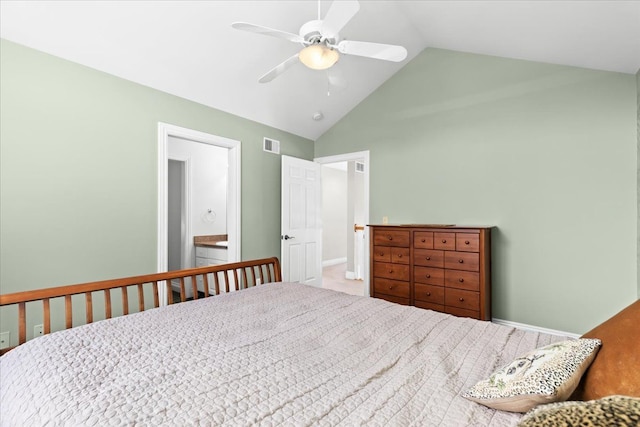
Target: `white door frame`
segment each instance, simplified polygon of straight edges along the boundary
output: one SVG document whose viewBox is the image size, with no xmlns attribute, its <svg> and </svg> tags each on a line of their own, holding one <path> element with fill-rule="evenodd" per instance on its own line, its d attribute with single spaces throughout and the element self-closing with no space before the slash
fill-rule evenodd
<svg viewBox="0 0 640 427">
<path fill-rule="evenodd" d="M 314 158 L 314 162 L 325 164 L 342 162 L 347 161 L 358 161 L 364 163 L 364 211 L 363 213 L 365 225 L 369 223 L 369 197 L 370 187 L 369 183 L 370 175 L 370 151 L 366 151 L 354 152 L 322 157 Z M 364 293 L 365 296 L 370 296 L 370 261 L 369 256 L 370 248 L 369 243 L 370 239 L 369 228 L 365 226 L 364 235 L 365 239 L 364 248 L 364 284 L 365 288 Z"/>
<path fill-rule="evenodd" d="M 168 239 L 167 232 L 167 187 L 168 147 L 169 137 L 176 137 L 229 149 L 228 182 L 227 211 L 227 233 L 229 237 L 228 250 L 228 258 L 230 262 L 241 260 L 241 150 L 241 142 L 239 141 L 198 131 L 165 123 L 158 122 L 158 173 L 157 177 L 158 189 L 157 250 L 157 272 L 167 271 L 168 263 L 167 243 Z M 160 286 L 160 299 L 162 305 L 166 303 L 165 286 Z"/>
</svg>

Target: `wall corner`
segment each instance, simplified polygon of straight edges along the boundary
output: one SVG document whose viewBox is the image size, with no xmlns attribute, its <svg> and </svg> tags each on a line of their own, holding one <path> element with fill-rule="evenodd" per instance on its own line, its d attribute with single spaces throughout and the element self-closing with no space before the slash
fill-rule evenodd
<svg viewBox="0 0 640 427">
<path fill-rule="evenodd" d="M 637 157 L 637 161 L 636 165 L 637 169 L 637 183 L 636 187 L 637 193 L 637 210 L 636 214 L 637 218 L 637 246 L 636 250 L 637 254 L 637 298 L 640 299 L 640 68 L 636 74 L 637 105 L 636 113 L 637 127 L 637 146 L 636 151 Z"/>
</svg>

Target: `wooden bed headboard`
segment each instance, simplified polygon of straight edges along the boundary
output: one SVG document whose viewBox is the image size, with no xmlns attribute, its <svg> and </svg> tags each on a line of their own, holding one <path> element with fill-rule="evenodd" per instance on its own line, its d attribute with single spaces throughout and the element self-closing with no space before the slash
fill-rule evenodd
<svg viewBox="0 0 640 427">
<path fill-rule="evenodd" d="M 239 290 L 265 283 L 282 281 L 279 261 L 276 257 L 159 273 L 49 288 L 0 295 L 0 307 L 17 306 L 17 314 L 18 346 L 27 341 L 27 303 L 29 303 L 30 317 L 33 309 L 42 313 L 43 334 L 51 333 L 51 300 L 64 299 L 64 324 L 67 329 L 73 327 L 73 306 L 72 297 L 76 295 L 84 296 L 84 324 L 94 322 L 94 311 L 104 313 L 104 319 L 113 317 L 112 302 L 112 291 L 116 289 L 115 296 L 121 304 L 122 315 L 160 306 L 159 286 L 164 286 L 170 296 L 168 303 L 173 304 L 172 283 L 180 288 L 180 302 L 186 301 L 186 290 L 189 285 L 193 292 L 193 298 L 198 299 L 198 282 L 204 290 L 204 298 L 233 290 Z M 2 355 L 16 346 L 0 350 Z M 97 292 L 103 298 L 93 298 Z M 121 289 L 119 299 L 117 289 Z M 136 306 L 134 299 L 137 299 L 137 311 Z"/>
</svg>

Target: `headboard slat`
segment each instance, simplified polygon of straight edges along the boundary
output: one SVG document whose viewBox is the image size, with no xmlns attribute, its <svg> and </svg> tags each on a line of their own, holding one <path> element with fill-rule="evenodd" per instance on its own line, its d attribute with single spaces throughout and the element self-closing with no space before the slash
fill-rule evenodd
<svg viewBox="0 0 640 427">
<path fill-rule="evenodd" d="M 26 340 L 26 303 L 21 301 L 18 305 L 19 317 L 19 344 L 23 344 Z"/>
<path fill-rule="evenodd" d="M 92 296 L 91 292 L 86 292 L 85 295 L 85 313 L 86 311 L 85 317 L 86 323 L 92 323 L 93 321 L 93 313 L 92 300 Z"/>
<path fill-rule="evenodd" d="M 72 302 L 71 295 L 65 295 L 65 325 L 66 329 L 68 329 L 72 328 Z"/>
<path fill-rule="evenodd" d="M 50 304 L 50 300 L 49 298 L 45 298 L 44 300 L 43 298 L 43 314 L 44 320 L 43 318 L 44 328 L 44 334 L 47 334 L 51 332 L 51 321 Z"/>
<path fill-rule="evenodd" d="M 137 285 L 138 291 L 138 310 L 140 311 L 144 311 L 145 307 L 144 300 L 144 292 L 142 283 Z"/>
<path fill-rule="evenodd" d="M 121 288 L 122 294 L 122 302 L 123 314 L 125 315 L 129 314 L 129 313 L 128 290 L 126 286 L 122 286 Z"/>
<path fill-rule="evenodd" d="M 111 298 L 111 294 L 110 289 L 106 289 L 104 290 L 105 300 L 105 317 L 108 319 L 112 317 Z"/>
</svg>

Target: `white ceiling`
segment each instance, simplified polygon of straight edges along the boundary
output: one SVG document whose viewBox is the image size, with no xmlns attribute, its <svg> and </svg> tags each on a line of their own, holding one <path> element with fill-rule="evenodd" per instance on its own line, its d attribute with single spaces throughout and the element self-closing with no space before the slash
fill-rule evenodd
<svg viewBox="0 0 640 427">
<path fill-rule="evenodd" d="M 636 73 L 640 67 L 640 1 L 362 1 L 360 10 L 341 32 L 341 38 L 404 45 L 410 54 L 403 63 L 394 63 L 344 55 L 332 70 L 342 76 L 348 86 L 333 89 L 328 97 L 326 72 L 309 70 L 299 63 L 268 84 L 259 84 L 257 78 L 300 49 L 292 42 L 231 29 L 231 22 L 244 21 L 296 33 L 303 23 L 317 18 L 317 3 L 311 0 L 287 1 L 2 1 L 0 5 L 0 37 L 148 86 L 311 139 L 315 140 L 415 56 L 425 48 L 432 47 L 626 73 Z M 324 120 L 314 121 L 312 117 L 317 110 L 323 112 Z M 323 16 L 331 2 L 322 0 Z"/>
</svg>

